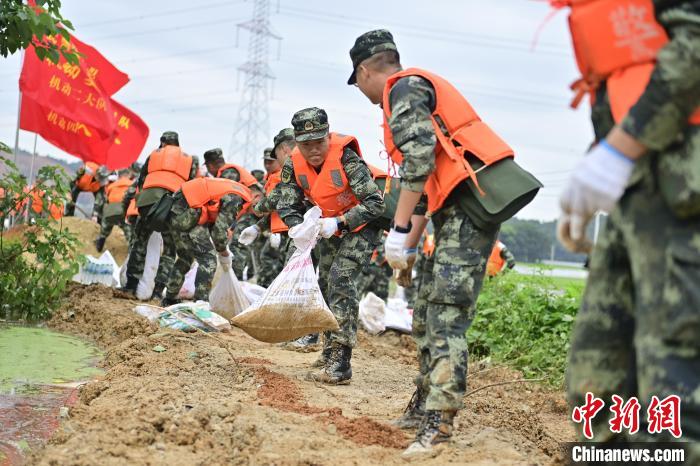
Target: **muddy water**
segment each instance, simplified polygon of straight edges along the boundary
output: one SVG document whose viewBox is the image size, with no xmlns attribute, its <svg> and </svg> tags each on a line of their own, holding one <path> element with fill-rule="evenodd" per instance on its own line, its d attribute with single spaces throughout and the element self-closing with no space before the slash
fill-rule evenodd
<svg viewBox="0 0 700 466">
<path fill-rule="evenodd" d="M 89 380 L 101 372 L 95 365 L 102 355 L 96 348 L 77 338 L 39 328 L 15 327 L 0 327 L 0 466 L 20 464 L 27 453 L 43 444 L 57 427 L 62 407 L 70 406 L 75 400 L 77 386 L 80 381 Z"/>
</svg>

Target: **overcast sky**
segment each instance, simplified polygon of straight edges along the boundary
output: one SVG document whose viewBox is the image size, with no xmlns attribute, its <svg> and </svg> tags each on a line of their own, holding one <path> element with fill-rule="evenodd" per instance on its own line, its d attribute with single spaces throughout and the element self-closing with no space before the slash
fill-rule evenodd
<svg viewBox="0 0 700 466">
<path fill-rule="evenodd" d="M 586 103 L 577 112 L 569 109 L 569 85 L 577 76 L 563 10 L 545 25 L 535 52 L 531 51 L 532 38 L 550 11 L 547 2 L 530 0 L 434 0 L 430 2 L 411 0 L 300 1 L 272 0 L 271 28 L 282 37 L 279 60 L 276 43 L 271 45 L 271 67 L 276 76 L 273 99 L 270 103 L 270 139 L 259 148 L 261 168 L 263 151 L 278 130 L 289 125 L 293 112 L 308 106 L 326 108 L 332 130 L 357 136 L 367 161 L 383 167 L 387 164 L 378 158 L 381 147 L 381 113 L 355 87 L 345 85 L 351 69 L 348 52 L 356 37 L 370 29 L 387 28 L 393 32 L 404 66 L 417 66 L 441 75 L 457 86 L 484 119 L 515 149 L 517 161 L 541 179 L 546 187 L 518 217 L 551 220 L 558 216 L 557 196 L 574 165 L 593 138 Z M 241 91 L 236 67 L 246 61 L 248 34 L 243 30 L 236 48 L 236 24 L 251 18 L 253 1 L 122 0 L 116 1 L 63 0 L 63 15 L 74 23 L 76 37 L 100 50 L 113 63 L 132 78 L 114 97 L 140 115 L 150 127 L 150 138 L 141 156 L 142 161 L 157 144 L 158 137 L 164 130 L 178 130 L 183 150 L 200 156 L 208 148 L 222 147 L 229 159 L 235 161 L 235 154 L 229 154 Z M 14 144 L 20 64 L 19 54 L 0 61 L 0 140 Z M 74 159 L 39 138 L 38 152 Z M 20 146 L 31 151 L 34 134 L 21 131 Z"/>
</svg>

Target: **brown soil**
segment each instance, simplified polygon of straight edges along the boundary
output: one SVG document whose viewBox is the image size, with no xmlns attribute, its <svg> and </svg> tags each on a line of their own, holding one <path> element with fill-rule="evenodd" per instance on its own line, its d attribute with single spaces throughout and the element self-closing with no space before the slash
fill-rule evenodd
<svg viewBox="0 0 700 466">
<path fill-rule="evenodd" d="M 100 253 L 97 252 L 93 243 L 100 231 L 100 226 L 96 223 L 90 220 L 73 217 L 64 217 L 61 220 L 64 227 L 78 237 L 79 242 L 78 253 L 99 257 Z M 119 227 L 114 227 L 105 244 L 105 250 L 109 250 L 112 255 L 120 266 L 126 258 L 128 251 L 128 247 L 122 231 Z"/>
<path fill-rule="evenodd" d="M 235 362 L 219 342 L 203 334 L 190 334 L 154 328 L 130 310 L 134 302 L 116 298 L 108 288 L 72 286 L 66 306 L 49 322 L 51 327 L 92 339 L 105 350 L 104 376 L 80 389 L 80 400 L 49 444 L 29 459 L 30 464 L 171 464 L 175 465 L 196 464 L 405 464 L 399 455 L 412 436 L 390 426 L 390 421 L 400 415 L 411 394 L 414 369 L 412 341 L 394 334 L 375 337 L 363 335 L 353 355 L 353 382 L 346 386 L 321 386 L 303 378 L 318 353 L 299 353 L 256 341 L 236 329 L 228 334 L 217 334 L 235 356 Z M 465 408 L 457 418 L 453 443 L 441 449 L 438 456 L 422 464 L 552 464 L 557 462 L 561 442 L 573 440 L 561 394 L 530 383 L 488 388 L 465 398 Z M 469 380 L 470 389 L 521 376 L 505 368 L 477 373 Z M 157 344 L 165 348 L 164 353 L 152 350 Z"/>
</svg>

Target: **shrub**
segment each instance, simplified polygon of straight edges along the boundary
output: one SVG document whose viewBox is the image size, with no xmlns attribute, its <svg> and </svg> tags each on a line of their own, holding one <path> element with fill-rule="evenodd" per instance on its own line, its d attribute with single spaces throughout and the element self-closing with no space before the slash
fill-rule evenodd
<svg viewBox="0 0 700 466">
<path fill-rule="evenodd" d="M 64 228 L 60 219 L 55 221 L 47 214 L 52 206 L 63 205 L 69 194 L 69 179 L 63 170 L 56 166 L 43 167 L 39 170 L 33 191 L 29 187 L 15 164 L 0 156 L 0 163 L 5 164 L 5 173 L 0 180 L 0 271 L 0 316 L 6 319 L 34 321 L 47 318 L 59 304 L 68 281 L 77 272 L 79 263 L 76 253 L 77 238 Z M 45 193 L 41 198 L 43 213 L 38 215 L 32 210 L 33 192 Z M 11 218 L 15 225 L 9 229 L 4 228 Z"/>
<path fill-rule="evenodd" d="M 471 354 L 477 357 L 490 357 L 495 361 L 504 362 L 522 371 L 526 377 L 545 378 L 548 384 L 559 387 L 563 385 L 565 365 L 572 325 L 579 307 L 584 282 L 568 281 L 564 288 L 551 279 L 543 276 L 526 276 L 513 273 L 508 273 L 487 281 L 479 298 L 477 315 L 468 333 Z"/>
</svg>

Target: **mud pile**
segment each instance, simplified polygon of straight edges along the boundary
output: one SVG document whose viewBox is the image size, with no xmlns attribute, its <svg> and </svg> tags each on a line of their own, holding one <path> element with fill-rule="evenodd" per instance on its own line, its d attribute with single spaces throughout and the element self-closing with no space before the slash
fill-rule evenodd
<svg viewBox="0 0 700 466">
<path fill-rule="evenodd" d="M 371 337 L 363 335 L 353 355 L 353 382 L 346 386 L 325 386 L 305 381 L 305 375 L 318 354 L 287 351 L 278 346 L 257 342 L 238 330 L 228 334 L 188 334 L 155 328 L 131 311 L 134 302 L 113 297 L 110 290 L 99 286 L 77 286 L 72 286 L 64 308 L 50 322 L 51 327 L 92 339 L 105 350 L 105 376 L 81 388 L 78 402 L 49 444 L 30 458 L 30 464 L 283 464 L 406 464 L 398 455 L 413 436 L 393 428 L 389 422 L 401 414 L 413 390 L 414 350 L 410 341 L 400 336 Z M 555 464 L 560 443 L 574 438 L 561 405 L 562 396 L 528 384 L 488 388 L 465 399 L 466 408 L 457 418 L 454 442 L 441 450 L 438 456 L 421 464 Z M 520 377 L 516 372 L 498 369 L 476 374 L 469 382 L 470 389 Z"/>
<path fill-rule="evenodd" d="M 79 243 L 77 252 L 81 254 L 92 255 L 97 257 L 101 254 L 96 251 L 93 243 L 100 231 L 100 226 L 93 221 L 76 217 L 65 217 L 61 219 L 63 227 L 67 228 L 70 232 L 77 236 Z M 125 260 L 128 253 L 128 247 L 122 231 L 119 227 L 114 227 L 105 244 L 105 250 L 109 250 L 117 263 L 121 265 Z"/>
</svg>

